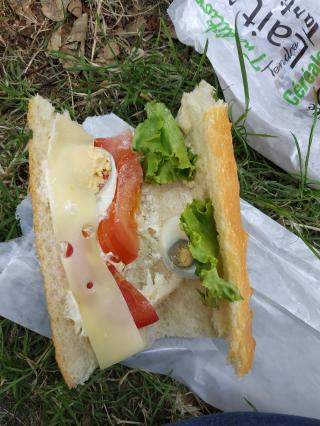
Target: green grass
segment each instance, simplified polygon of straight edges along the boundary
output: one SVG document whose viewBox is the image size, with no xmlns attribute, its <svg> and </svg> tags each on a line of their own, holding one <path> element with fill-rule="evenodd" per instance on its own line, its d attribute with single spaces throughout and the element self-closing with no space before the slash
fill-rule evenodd
<svg viewBox="0 0 320 426">
<path fill-rule="evenodd" d="M 174 421 L 186 415 L 208 412 L 207 406 L 197 399 L 181 385 L 166 377 L 129 369 L 119 365 L 105 371 L 96 371 L 84 386 L 72 391 L 68 390 L 62 380 L 55 364 L 53 347 L 46 339 L 4 320 L 0 324 L 0 425 L 10 420 L 10 413 L 16 414 L 17 419 L 15 425 L 19 421 L 34 425 L 43 424 L 57 425 L 72 424 L 122 424 L 123 420 L 133 424 L 159 424 L 166 421 Z"/>
<path fill-rule="evenodd" d="M 15 208 L 27 192 L 27 145 L 30 133 L 26 126 L 26 110 L 29 97 L 38 92 L 51 100 L 59 110 L 68 109 L 73 117 L 81 122 L 87 115 L 100 114 L 113 111 L 134 126 L 144 117 L 145 100 L 156 99 L 165 103 L 175 114 L 179 106 L 182 92 L 190 90 L 203 78 L 216 86 L 217 79 L 205 55 L 199 55 L 170 36 L 169 22 L 164 12 L 168 4 L 164 1 L 151 12 L 162 17 L 158 30 L 152 31 L 142 27 L 138 35 L 126 38 L 115 35 L 115 26 L 112 35 L 119 43 L 121 54 L 110 64 L 96 66 L 90 62 L 93 34 L 89 31 L 85 55 L 74 62 L 72 70 L 66 71 L 61 65 L 58 54 L 48 53 L 46 48 L 50 35 L 57 25 L 43 20 L 38 7 L 33 8 L 40 22 L 31 28 L 26 36 L 28 43 L 20 36 L 25 30 L 23 22 L 19 22 L 6 2 L 0 3 L 3 10 L 0 27 L 5 44 L 0 44 L 1 71 L 0 92 L 0 240 L 5 241 L 21 234 L 15 216 Z M 0 424 L 48 424 L 52 425 L 77 424 L 85 425 L 106 424 L 137 424 L 155 425 L 215 410 L 192 395 L 187 389 L 170 378 L 129 369 L 119 365 L 104 371 L 97 371 L 84 387 L 70 391 L 65 386 L 58 371 L 51 342 L 2 318 L 0 322 Z M 246 143 L 246 130 L 239 122 L 233 133 L 242 197 L 304 239 L 313 251 L 319 255 L 320 245 L 320 192 L 300 183 L 252 150 Z M 122 8 L 119 0 L 111 2 L 102 2 L 101 13 L 105 18 L 108 28 L 113 28 L 121 14 L 130 15 L 131 1 Z M 110 39 L 110 34 L 97 31 L 96 50 Z M 85 5 L 93 13 L 91 23 L 95 21 L 95 12 L 90 1 Z M 123 27 L 134 18 L 120 17 Z M 217 87 L 218 93 L 222 95 L 221 88 Z"/>
</svg>

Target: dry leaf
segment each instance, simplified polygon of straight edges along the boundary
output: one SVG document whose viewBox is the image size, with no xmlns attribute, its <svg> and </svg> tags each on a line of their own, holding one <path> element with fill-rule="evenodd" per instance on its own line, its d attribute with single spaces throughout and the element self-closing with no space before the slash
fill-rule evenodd
<svg viewBox="0 0 320 426">
<path fill-rule="evenodd" d="M 86 36 L 88 23 L 88 16 L 85 12 L 82 16 L 75 20 L 74 24 L 73 25 L 69 36 L 66 41 L 66 43 L 70 49 L 74 50 L 75 43 L 80 43 L 80 46 L 76 45 L 76 49 L 80 48 L 79 49 L 81 53 L 84 53 Z"/>
<path fill-rule="evenodd" d="M 0 33 L 0 43 L 3 44 L 4 47 L 6 47 L 6 43 Z"/>
<path fill-rule="evenodd" d="M 51 37 L 47 47 L 49 51 L 59 51 L 64 53 L 68 55 L 68 56 L 64 58 L 59 58 L 64 68 L 68 69 L 74 65 L 74 61 L 73 58 L 79 57 L 82 52 L 83 55 L 85 48 L 85 44 L 88 21 L 88 17 L 87 14 L 83 14 L 81 17 L 75 20 L 71 27 L 69 23 L 66 23 L 53 33 Z"/>
<path fill-rule="evenodd" d="M 176 398 L 175 405 L 176 409 L 181 415 L 185 415 L 188 414 L 193 416 L 197 416 L 201 415 L 201 409 L 199 406 L 195 406 L 194 403 L 194 398 L 189 394 L 185 394 L 177 393 Z"/>
<path fill-rule="evenodd" d="M 34 23 L 38 22 L 37 21 L 30 8 L 30 5 L 32 0 L 10 0 L 10 5 L 15 13 L 20 16 Z"/>
<path fill-rule="evenodd" d="M 114 62 L 114 59 L 120 54 L 120 50 L 118 44 L 114 41 L 110 41 L 108 45 L 99 50 L 96 62 L 101 63 L 110 63 Z"/>
<path fill-rule="evenodd" d="M 147 32 L 148 31 L 154 32 L 158 30 L 160 24 L 159 17 L 158 15 L 151 15 L 147 17 L 146 28 Z"/>
<path fill-rule="evenodd" d="M 132 33 L 137 34 L 139 31 L 141 27 L 146 25 L 146 19 L 142 16 L 138 16 L 135 20 L 131 22 L 124 28 L 124 32 L 127 33 Z"/>
<path fill-rule="evenodd" d="M 70 0 L 41 0 L 41 8 L 44 15 L 48 18 L 54 21 L 60 21 L 64 19 L 65 15 L 68 5 L 70 2 Z"/>
<path fill-rule="evenodd" d="M 81 53 L 84 54 L 85 46 L 86 35 L 88 22 L 88 18 L 87 14 L 83 14 L 81 17 L 75 20 L 71 29 L 68 23 L 62 26 L 61 39 L 61 44 L 59 50 L 64 53 L 68 54 L 68 56 L 60 59 L 63 67 L 67 69 L 73 66 L 75 61 L 74 62 L 73 58 L 79 57 Z M 59 39 L 59 33 L 57 33 L 53 42 L 50 46 L 54 45 L 54 41 L 58 47 Z"/>
<path fill-rule="evenodd" d="M 50 51 L 59 51 L 62 44 L 62 27 L 59 28 L 59 29 L 54 32 L 53 33 L 48 43 L 47 49 Z"/>
<path fill-rule="evenodd" d="M 60 57 L 60 61 L 63 67 L 67 70 L 75 65 L 75 60 L 76 56 L 78 56 L 76 51 L 74 50 L 69 49 L 66 45 L 63 45 L 60 49 L 60 51 L 68 55 L 65 56 L 67 57 L 61 58 Z"/>
<path fill-rule="evenodd" d="M 175 28 L 171 23 L 168 27 L 167 25 L 167 27 L 172 39 L 176 39 L 176 40 L 178 39 Z"/>
<path fill-rule="evenodd" d="M 82 13 L 82 5 L 81 0 L 71 0 L 68 6 L 68 11 L 78 18 L 81 17 Z"/>
<path fill-rule="evenodd" d="M 71 32 L 72 26 L 67 22 L 62 25 L 55 31 L 52 34 L 50 39 L 48 43 L 47 49 L 50 51 L 59 51 L 61 47 L 65 44 Z"/>
<path fill-rule="evenodd" d="M 145 51 L 143 49 L 139 48 L 135 49 L 133 49 L 131 53 L 132 53 L 132 58 L 133 60 L 137 60 L 145 56 Z"/>
</svg>

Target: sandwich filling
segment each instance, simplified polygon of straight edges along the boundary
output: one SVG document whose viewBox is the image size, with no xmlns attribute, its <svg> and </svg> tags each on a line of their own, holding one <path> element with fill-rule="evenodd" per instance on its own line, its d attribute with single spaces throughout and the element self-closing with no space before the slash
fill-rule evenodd
<svg viewBox="0 0 320 426">
<path fill-rule="evenodd" d="M 133 144 L 133 149 L 139 153 L 144 172 L 144 180 L 154 185 L 170 185 L 166 194 L 171 193 L 174 185 L 176 198 L 172 200 L 172 207 L 180 217 L 179 224 L 174 217 L 169 217 L 166 223 L 162 225 L 163 229 L 159 236 L 155 230 L 153 237 L 161 242 L 162 255 L 165 265 L 174 272 L 185 278 L 199 277 L 203 288 L 200 293 L 204 303 L 212 307 L 218 307 L 220 299 L 224 299 L 231 302 L 243 299 L 236 285 L 223 280 L 222 275 L 223 270 L 219 256 L 219 246 L 213 211 L 213 207 L 204 184 L 192 185 L 197 173 L 197 155 L 193 153 L 177 123 L 168 109 L 163 104 L 152 102 L 146 105 L 147 119 L 136 128 Z M 214 105 L 213 97 L 209 94 L 207 101 L 209 108 Z M 182 202 L 183 194 L 187 194 L 188 201 Z M 202 113 L 201 107 L 199 107 L 199 121 Z M 190 128 L 185 128 L 186 133 L 190 132 Z M 182 124 L 187 121 L 182 118 Z M 171 287 L 168 291 L 176 289 Z M 182 265 L 187 262 L 186 266 Z"/>
<path fill-rule="evenodd" d="M 158 316 L 155 308 L 177 288 L 186 279 L 200 279 L 201 289 L 197 288 L 205 305 L 218 307 L 221 298 L 231 302 L 243 299 L 235 284 L 224 281 L 212 204 L 208 196 L 207 187 L 194 182 L 201 177 L 201 153 L 195 154 L 188 145 L 188 140 L 167 108 L 161 103 L 151 102 L 146 107 L 147 119 L 137 127 L 133 141 L 130 130 L 115 137 L 92 139 L 84 130 L 65 115 L 58 115 L 54 123 L 48 154 L 48 185 L 50 206 L 55 235 L 61 246 L 61 258 L 69 283 L 69 288 L 66 306 L 66 317 L 74 320 L 76 332 L 88 337 L 102 369 L 143 349 L 146 345 L 144 334 L 139 330 L 158 321 Z M 166 209 L 162 211 L 157 207 L 166 204 Z M 208 105 L 212 106 L 214 102 L 211 96 Z M 185 117 L 180 117 L 183 128 Z M 143 257 L 139 257 L 139 251 L 143 252 Z M 184 128 L 186 135 L 190 129 Z"/>
<path fill-rule="evenodd" d="M 95 147 L 93 139 L 76 123 L 71 121 L 67 115 L 57 115 L 54 122 L 48 149 L 47 184 L 51 216 L 56 240 L 61 245 L 61 260 L 65 270 L 73 300 L 69 297 L 69 317 L 79 308 L 80 316 L 76 314 L 78 331 L 82 329 L 89 339 L 101 368 L 105 368 L 145 348 L 146 342 L 138 327 L 129 306 L 141 303 L 143 312 L 152 307 L 142 294 L 139 298 L 134 287 L 112 272 L 101 255 L 100 245 L 96 237 L 101 215 L 98 210 L 97 195 L 103 189 L 104 183 L 109 185 L 107 195 L 101 196 L 101 200 L 112 199 L 111 207 L 119 188 L 119 176 L 118 178 L 114 196 L 109 193 L 115 190 L 111 179 L 114 173 L 121 174 L 119 170 L 112 170 L 113 160 L 109 153 L 100 147 Z M 125 300 L 131 299 L 131 304 Z M 81 325 L 78 323 L 81 316 Z"/>
</svg>

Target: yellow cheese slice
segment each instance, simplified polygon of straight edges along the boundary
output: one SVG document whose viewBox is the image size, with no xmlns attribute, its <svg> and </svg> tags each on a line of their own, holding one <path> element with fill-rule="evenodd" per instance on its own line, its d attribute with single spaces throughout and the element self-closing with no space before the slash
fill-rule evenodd
<svg viewBox="0 0 320 426">
<path fill-rule="evenodd" d="M 63 246 L 67 243 L 72 244 L 73 252 L 69 258 L 62 255 L 62 260 L 72 293 L 79 306 L 82 322 L 98 361 L 101 368 L 105 368 L 145 348 L 146 345 L 140 332 L 136 326 L 126 303 L 113 277 L 106 266 L 102 258 L 99 244 L 95 232 L 88 238 L 84 237 L 81 231 L 85 227 L 92 227 L 95 231 L 98 226 L 98 221 L 95 196 L 93 191 L 86 185 L 88 170 L 92 165 L 86 157 L 86 150 L 93 150 L 94 140 L 79 124 L 71 121 L 68 115 L 58 115 L 54 124 L 48 152 L 48 185 L 50 206 L 56 240 Z"/>
</svg>

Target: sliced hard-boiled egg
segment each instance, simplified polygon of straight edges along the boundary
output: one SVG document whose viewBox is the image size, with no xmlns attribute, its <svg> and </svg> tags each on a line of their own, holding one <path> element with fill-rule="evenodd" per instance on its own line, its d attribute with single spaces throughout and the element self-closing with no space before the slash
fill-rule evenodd
<svg viewBox="0 0 320 426">
<path fill-rule="evenodd" d="M 111 165 L 111 170 L 109 173 L 108 177 L 99 192 L 96 193 L 97 209 L 97 214 L 100 220 L 106 216 L 108 208 L 109 208 L 113 200 L 116 191 L 117 181 L 117 172 L 115 163 L 113 158 L 111 154 L 109 153 Z"/>
<path fill-rule="evenodd" d="M 192 279 L 196 279 L 195 270 L 195 264 L 189 249 L 188 246 L 188 239 L 185 233 L 180 228 L 180 216 L 173 216 L 166 221 L 161 228 L 159 241 L 161 254 L 164 262 L 167 268 L 185 278 Z"/>
</svg>

